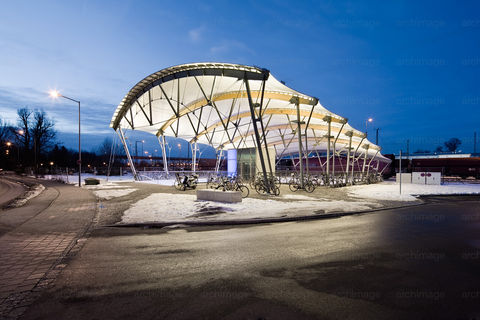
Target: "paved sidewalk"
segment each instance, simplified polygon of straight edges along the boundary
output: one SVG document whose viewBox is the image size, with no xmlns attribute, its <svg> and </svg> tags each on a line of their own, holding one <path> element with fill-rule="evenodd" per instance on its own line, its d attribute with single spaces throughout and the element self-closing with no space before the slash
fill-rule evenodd
<svg viewBox="0 0 480 320">
<path fill-rule="evenodd" d="M 2 262 L 0 266 L 0 319 L 15 319 L 20 316 L 39 294 L 43 288 L 49 286 L 64 267 L 60 262 L 64 257 L 91 226 L 96 214 L 96 199 L 88 190 L 84 190 L 77 187 L 50 182 L 39 181 L 46 186 L 45 194 L 31 200 L 21 210 L 30 212 L 9 231 L 0 237 L 0 254 Z M 11 212 L 7 211 L 0 211 L 0 224 L 4 220 L 11 222 Z"/>
</svg>

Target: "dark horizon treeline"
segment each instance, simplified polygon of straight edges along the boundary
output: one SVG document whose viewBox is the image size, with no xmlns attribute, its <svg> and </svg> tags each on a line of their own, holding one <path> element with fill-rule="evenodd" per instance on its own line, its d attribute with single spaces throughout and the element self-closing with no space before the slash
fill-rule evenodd
<svg viewBox="0 0 480 320">
<path fill-rule="evenodd" d="M 18 172 L 42 172 L 53 171 L 54 168 L 70 168 L 75 171 L 78 167 L 78 150 L 67 148 L 61 143 L 56 140 L 56 136 L 55 123 L 44 111 L 35 109 L 22 108 L 17 110 L 17 121 L 16 125 L 10 124 L 0 118 L 0 169 L 7 170 L 15 170 Z M 111 138 L 106 138 L 95 150 L 89 151 L 82 150 L 82 166 L 84 170 L 90 168 L 99 167 L 107 167 L 110 161 L 112 142 Z M 124 162 L 122 157 L 124 153 L 122 148 L 114 148 L 115 157 L 113 165 L 119 166 Z"/>
</svg>

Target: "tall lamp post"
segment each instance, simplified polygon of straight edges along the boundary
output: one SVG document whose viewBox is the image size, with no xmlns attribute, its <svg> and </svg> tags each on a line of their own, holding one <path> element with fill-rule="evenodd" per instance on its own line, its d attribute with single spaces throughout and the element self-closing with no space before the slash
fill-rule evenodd
<svg viewBox="0 0 480 320">
<path fill-rule="evenodd" d="M 369 118 L 365 120 L 365 124 L 366 132 L 365 132 L 368 136 L 368 123 L 369 123 L 373 122 L 373 118 L 369 117 L 371 118 Z"/>
<path fill-rule="evenodd" d="M 74 102 L 78 103 L 78 167 L 79 165 L 78 170 L 79 170 L 78 175 L 78 184 L 80 188 L 81 186 L 81 167 L 82 169 L 81 160 L 81 128 L 80 123 L 81 125 L 80 119 L 81 121 L 80 114 L 80 108 L 81 104 L 80 101 L 71 98 L 63 95 L 58 92 L 58 91 L 54 90 L 50 92 L 50 96 L 54 98 L 61 97 Z"/>
</svg>

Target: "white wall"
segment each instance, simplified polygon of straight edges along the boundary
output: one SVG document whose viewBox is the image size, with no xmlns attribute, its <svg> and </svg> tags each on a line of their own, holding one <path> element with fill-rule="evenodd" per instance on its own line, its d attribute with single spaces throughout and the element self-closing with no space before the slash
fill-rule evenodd
<svg viewBox="0 0 480 320">
<path fill-rule="evenodd" d="M 413 172 L 412 175 L 412 183 L 417 184 L 440 185 L 441 183 L 441 173 L 439 172 Z"/>
<path fill-rule="evenodd" d="M 412 183 L 412 174 L 410 173 L 401 173 L 402 183 Z M 400 177 L 400 173 L 397 173 L 396 176 L 396 182 L 399 183 Z"/>
</svg>

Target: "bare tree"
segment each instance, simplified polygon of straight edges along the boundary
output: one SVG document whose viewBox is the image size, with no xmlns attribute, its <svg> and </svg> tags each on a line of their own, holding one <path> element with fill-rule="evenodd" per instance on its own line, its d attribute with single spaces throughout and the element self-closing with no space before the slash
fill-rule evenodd
<svg viewBox="0 0 480 320">
<path fill-rule="evenodd" d="M 14 133 L 16 138 L 17 144 L 23 148 L 25 155 L 27 155 L 30 153 L 31 145 L 31 121 L 32 111 L 27 108 L 22 108 L 17 110 L 18 119 L 17 123 L 18 129 Z"/>
<path fill-rule="evenodd" d="M 11 139 L 11 127 L 7 122 L 0 118 L 0 143 L 2 146 L 8 141 Z"/>
<path fill-rule="evenodd" d="M 451 152 L 455 152 L 461 144 L 461 140 L 457 138 L 451 138 L 451 139 L 445 142 L 444 144 L 447 150 Z"/>
<path fill-rule="evenodd" d="M 17 110 L 18 119 L 17 123 L 18 127 L 13 131 L 18 145 L 23 149 L 23 159 L 30 164 L 35 163 L 38 158 L 52 147 L 56 134 L 54 127 L 54 121 L 48 118 L 44 111 L 37 110 L 33 110 L 26 108 L 22 108 Z"/>
<path fill-rule="evenodd" d="M 112 139 L 110 138 L 105 138 L 98 148 L 96 153 L 101 156 L 103 157 L 107 156 L 106 157 L 110 156 L 111 151 L 112 147 Z"/>
<path fill-rule="evenodd" d="M 34 119 L 32 125 L 31 131 L 31 135 L 34 141 L 34 144 L 36 148 L 37 154 L 46 151 L 52 147 L 54 141 L 56 136 L 56 132 L 54 129 L 55 124 L 53 120 L 49 119 L 44 111 L 40 111 L 36 110 L 33 117 Z"/>
</svg>

